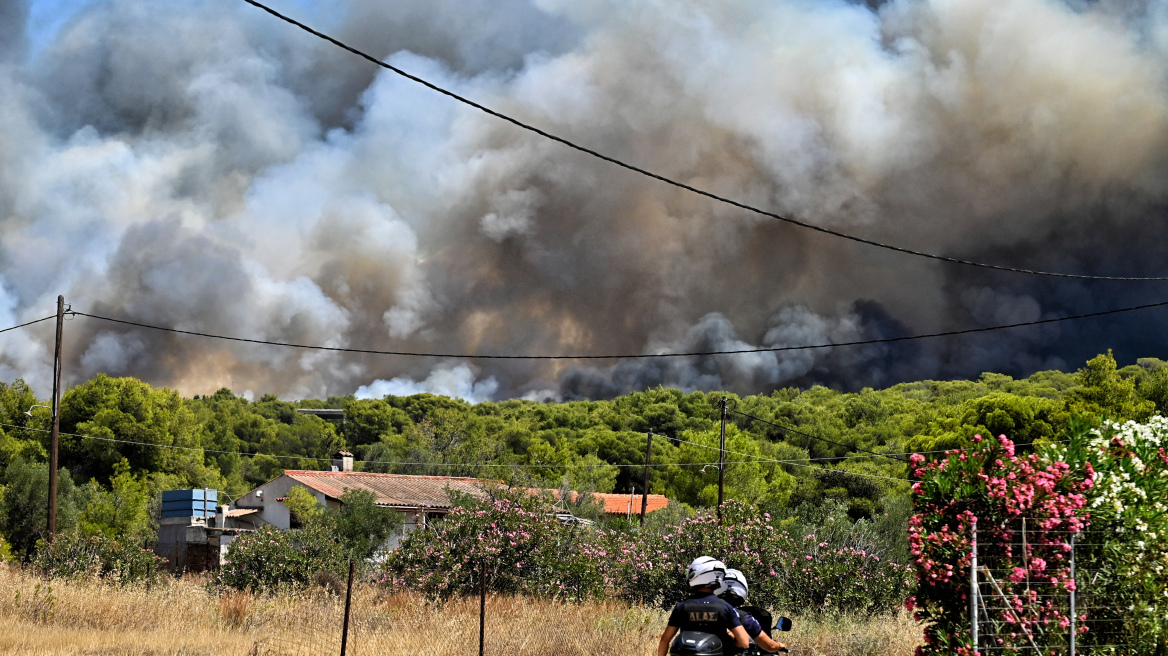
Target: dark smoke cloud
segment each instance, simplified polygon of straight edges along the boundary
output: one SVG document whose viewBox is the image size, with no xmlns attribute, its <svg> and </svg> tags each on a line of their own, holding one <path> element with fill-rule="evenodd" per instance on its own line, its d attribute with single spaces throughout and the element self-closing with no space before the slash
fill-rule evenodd
<svg viewBox="0 0 1168 656">
<path fill-rule="evenodd" d="M 29 15 L 29 6 L 27 0 L 0 0 L 0 65 L 14 61 L 24 56 L 27 46 L 27 36 L 25 28 Z"/>
<path fill-rule="evenodd" d="M 80 310 L 192 330 L 302 343 L 447 353 L 661 353 L 853 341 L 1038 319 L 1159 300 L 1162 286 L 1040 279 L 927 262 L 831 239 L 700 199 L 567 150 L 397 78 L 240 3 L 224 0 L 156 4 L 113 0 L 88 6 L 34 55 L 25 43 L 26 4 L 0 4 L 0 324 L 48 315 L 59 292 Z M 922 250 L 1015 266 L 1114 275 L 1162 275 L 1168 240 L 1168 11 L 1160 3 L 946 0 L 808 2 L 535 0 L 386 3 L 350 0 L 331 13 L 291 4 L 288 10 L 403 68 L 558 134 L 694 185 L 822 225 Z M 179 337 L 78 318 L 67 327 L 67 377 L 74 383 L 100 372 L 138 376 L 194 395 L 227 386 L 241 393 L 310 396 L 436 391 L 471 399 L 604 397 L 653 385 L 758 392 L 791 385 L 882 386 L 905 380 L 1072 367 L 1109 346 L 1123 359 L 1163 354 L 1168 341 L 1155 326 L 1164 313 L 1148 313 L 921 342 L 682 359 L 635 359 L 603 364 L 342 356 Z M 0 378 L 22 377 L 47 390 L 50 328 L 44 325 L 0 335 Z"/>
</svg>

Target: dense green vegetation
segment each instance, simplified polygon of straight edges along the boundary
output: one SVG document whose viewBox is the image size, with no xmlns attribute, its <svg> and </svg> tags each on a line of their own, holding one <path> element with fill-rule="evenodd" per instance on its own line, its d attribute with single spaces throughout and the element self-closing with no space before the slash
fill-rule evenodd
<svg viewBox="0 0 1168 656">
<path fill-rule="evenodd" d="M 272 590 L 297 588 L 313 583 L 321 583 L 338 591 L 349 561 L 361 562 L 364 570 L 393 532 L 401 527 L 403 520 L 399 512 L 376 506 L 374 494 L 363 490 L 346 490 L 340 498 L 341 506 L 336 509 L 326 509 L 318 505 L 315 498 L 303 487 L 294 487 L 288 494 L 286 502 L 293 514 L 297 530 L 282 531 L 269 527 L 242 536 L 232 541 L 224 564 L 212 580 L 213 584 L 248 590 Z"/>
<path fill-rule="evenodd" d="M 252 403 L 225 390 L 191 400 L 132 378 L 97 377 L 66 392 L 61 405 L 61 465 L 69 475 L 62 483 L 61 527 L 141 541 L 152 535 L 150 506 L 161 489 L 213 486 L 232 498 L 288 468 L 326 469 L 331 452 L 343 446 L 357 453 L 359 470 L 473 476 L 512 483 L 603 492 L 640 491 L 647 430 L 655 433 L 650 489 L 697 508 L 716 502 L 717 454 L 722 393 L 651 389 L 610 400 L 552 403 L 516 400 L 477 404 L 426 394 L 369 401 L 346 397 L 288 402 L 268 395 Z M 974 433 L 1008 434 L 1020 444 L 1056 438 L 1072 417 L 1142 419 L 1168 408 L 1168 363 L 1150 358 L 1120 369 L 1108 354 L 1095 357 L 1077 372 L 1042 371 L 1022 380 L 988 372 L 975 381 L 922 381 L 848 394 L 817 386 L 807 390 L 789 388 L 754 396 L 727 395 L 729 407 L 772 423 L 761 423 L 731 413 L 727 429 L 726 496 L 774 511 L 832 500 L 845 504 L 853 519 L 888 513 L 906 493 L 906 469 L 902 454 L 883 458 L 869 453 L 929 452 L 952 447 Z M 0 386 L 0 531 L 17 554 L 30 552 L 43 529 L 49 410 L 31 406 L 44 403 L 20 380 Z M 297 412 L 298 408 L 345 408 L 344 426 Z"/>
</svg>

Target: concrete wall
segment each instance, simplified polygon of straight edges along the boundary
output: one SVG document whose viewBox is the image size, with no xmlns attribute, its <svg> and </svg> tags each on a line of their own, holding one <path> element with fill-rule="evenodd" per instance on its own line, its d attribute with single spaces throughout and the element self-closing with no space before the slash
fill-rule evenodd
<svg viewBox="0 0 1168 656">
<path fill-rule="evenodd" d="M 203 518 L 186 517 L 182 518 L 162 518 L 158 534 L 158 540 L 153 550 L 155 554 L 168 560 L 164 568 L 175 573 L 208 571 L 218 569 L 226 552 L 226 546 L 236 536 L 213 530 L 208 530 L 206 522 Z"/>
</svg>

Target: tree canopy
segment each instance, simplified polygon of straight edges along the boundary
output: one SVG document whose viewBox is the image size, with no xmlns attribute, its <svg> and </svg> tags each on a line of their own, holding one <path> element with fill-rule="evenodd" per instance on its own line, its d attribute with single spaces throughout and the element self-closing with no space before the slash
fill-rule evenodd
<svg viewBox="0 0 1168 656">
<path fill-rule="evenodd" d="M 1093 358 L 1076 372 L 1042 371 L 1022 380 L 987 372 L 976 380 L 920 381 L 846 393 L 822 387 L 786 388 L 752 396 L 658 388 L 606 400 L 555 403 L 515 399 L 475 404 L 430 394 L 358 400 L 351 396 L 285 402 L 269 394 L 253 402 L 224 389 L 191 399 L 133 378 L 98 376 L 65 392 L 62 402 L 60 464 L 70 480 L 61 489 L 71 507 L 62 516 L 84 531 L 101 531 L 146 540 L 151 533 L 146 508 L 163 488 L 212 487 L 231 499 L 289 469 L 327 469 L 333 451 L 343 447 L 357 454 L 357 470 L 487 478 L 520 485 L 587 492 L 641 492 L 647 433 L 655 433 L 649 490 L 693 508 L 716 504 L 721 399 L 728 404 L 726 497 L 777 510 L 832 501 L 844 504 L 854 518 L 883 516 L 906 494 L 906 453 L 932 453 L 955 446 L 973 434 L 1007 434 L 1022 446 L 1057 439 L 1073 419 L 1142 419 L 1168 411 L 1168 363 L 1151 357 L 1120 369 L 1110 352 Z M 23 380 L 0 385 L 0 532 L 19 549 L 36 538 L 38 481 L 46 476 L 49 411 L 30 408 L 39 401 Z M 296 411 L 308 408 L 345 409 L 344 424 Z"/>
</svg>

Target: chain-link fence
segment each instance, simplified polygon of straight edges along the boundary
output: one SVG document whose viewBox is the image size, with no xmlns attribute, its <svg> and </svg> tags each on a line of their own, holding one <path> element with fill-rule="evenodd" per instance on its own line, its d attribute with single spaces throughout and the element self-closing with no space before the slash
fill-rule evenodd
<svg viewBox="0 0 1168 656">
<path fill-rule="evenodd" d="M 983 654 L 1008 653 L 1035 653 L 1053 656 L 1099 653 L 1119 653 L 1134 645 L 1126 644 L 1126 608 L 1096 584 L 1103 573 L 1090 567 L 1094 559 L 1084 557 L 1103 545 L 1101 536 L 1090 531 L 1083 533 L 1067 530 L 1062 523 L 1043 518 L 1014 518 L 993 526 L 978 525 L 974 533 L 974 548 L 971 552 L 969 610 L 971 642 Z M 995 539 L 986 541 L 978 548 L 978 538 L 992 533 Z"/>
</svg>

